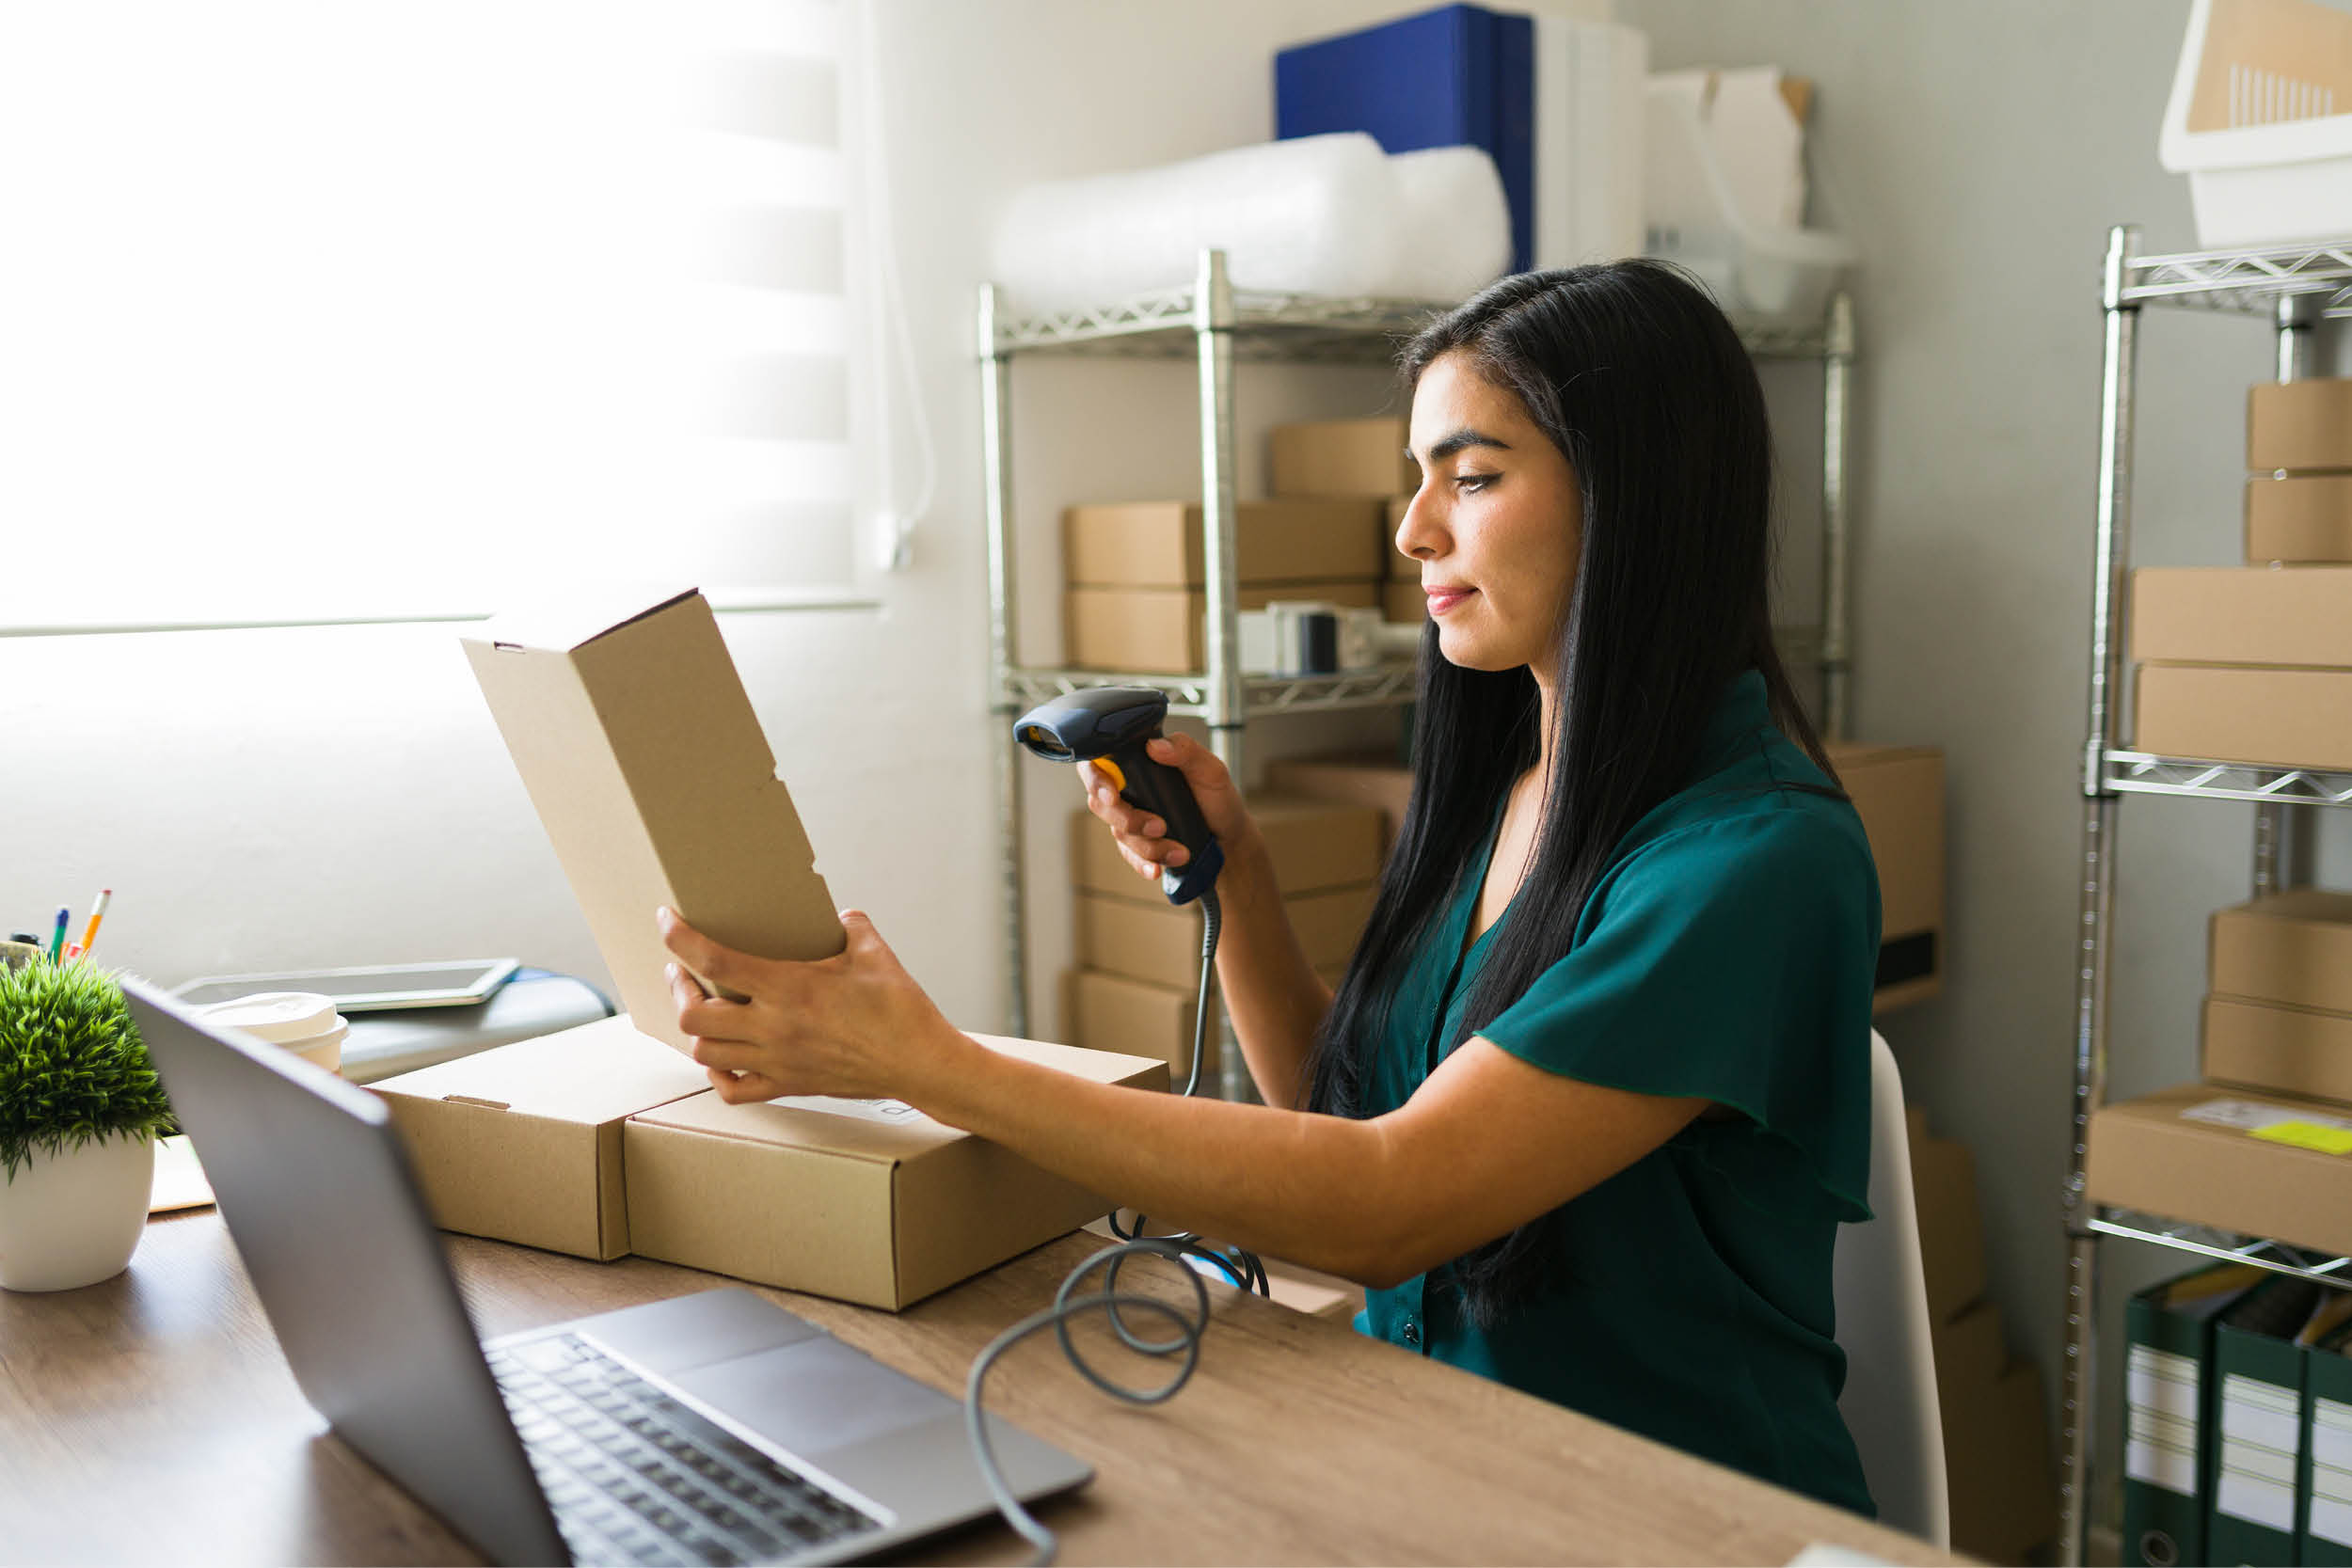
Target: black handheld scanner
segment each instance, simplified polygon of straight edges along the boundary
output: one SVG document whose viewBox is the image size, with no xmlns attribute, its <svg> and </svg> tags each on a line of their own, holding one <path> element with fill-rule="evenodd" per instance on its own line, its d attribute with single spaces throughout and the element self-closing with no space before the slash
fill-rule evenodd
<svg viewBox="0 0 2352 1568">
<path fill-rule="evenodd" d="M 1182 772 L 1147 756 L 1146 742 L 1160 737 L 1168 702 L 1164 692 L 1149 688 L 1104 687 L 1070 693 L 1040 705 L 1015 721 L 1014 737 L 1036 755 L 1058 762 L 1091 761 L 1108 776 L 1126 802 L 1161 816 L 1170 836 L 1190 852 L 1185 866 L 1163 870 L 1161 886 L 1170 903 L 1181 906 L 1197 898 L 1214 883 L 1223 865 L 1223 856 Z"/>
</svg>

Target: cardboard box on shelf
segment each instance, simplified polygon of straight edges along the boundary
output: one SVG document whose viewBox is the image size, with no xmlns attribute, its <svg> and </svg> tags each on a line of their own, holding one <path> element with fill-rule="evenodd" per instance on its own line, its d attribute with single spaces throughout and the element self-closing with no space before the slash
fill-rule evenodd
<svg viewBox="0 0 2352 1568">
<path fill-rule="evenodd" d="M 2352 671 L 2144 663 L 2137 669 L 2135 750 L 2182 758 L 2223 760 L 2289 768 L 2352 769 Z"/>
<path fill-rule="evenodd" d="M 2247 467 L 2264 472 L 2352 468 L 2352 379 L 2316 378 L 2282 383 L 2256 383 L 2250 387 L 2248 406 Z"/>
<path fill-rule="evenodd" d="M 2246 566 L 2215 568 L 2140 568 L 2132 573 L 2130 618 L 2131 658 L 2140 661 L 2192 664 L 2352 668 L 2352 566 L 2309 566 L 2291 569 Z"/>
<path fill-rule="evenodd" d="M 794 1099 L 734 1106 L 707 1092 L 634 1115 L 624 1127 L 628 1228 L 634 1253 L 771 1286 L 897 1310 L 1108 1212 L 1109 1202 L 994 1144 L 893 1101 Z M 1067 1045 L 974 1036 L 993 1050 L 1101 1083 L 1166 1090 L 1168 1067 L 1156 1058 L 1087 1051 Z"/>
<path fill-rule="evenodd" d="M 1972 1151 L 1956 1140 L 1930 1136 L 1913 1139 L 1910 1149 L 1919 1239 L 1931 1322 L 1947 1324 L 1983 1297 L 1987 1280 L 1982 1221 L 1974 1178 Z"/>
<path fill-rule="evenodd" d="M 2352 1148 L 2352 1120 L 2340 1106 L 2202 1083 L 2183 1085 L 2093 1111 L 2087 1142 L 2086 1196 L 2092 1201 L 2340 1254 L 2352 1253 L 2352 1158 L 2325 1149 Z"/>
<path fill-rule="evenodd" d="M 1429 620 L 1427 594 L 1417 577 L 1409 579 L 1392 579 L 1385 585 L 1382 600 L 1384 618 L 1391 622 L 1409 624 Z"/>
<path fill-rule="evenodd" d="M 1946 1323 L 1933 1323 L 1931 1332 L 1934 1370 L 1941 1401 L 1948 1405 L 1964 1391 L 1985 1388 L 1996 1382 L 2010 1364 L 1997 1305 L 1982 1299 Z"/>
<path fill-rule="evenodd" d="M 1384 861 L 1388 847 L 1394 840 L 1409 802 L 1412 772 L 1390 754 L 1337 754 L 1279 759 L 1268 764 L 1269 787 L 1286 795 L 1372 806 L 1381 811 L 1386 821 L 1381 851 Z"/>
<path fill-rule="evenodd" d="M 1385 503 L 1384 520 L 1384 561 L 1387 576 L 1392 581 L 1407 581 L 1417 583 L 1420 579 L 1420 566 L 1418 561 L 1403 552 L 1397 546 L 1397 536 L 1412 499 L 1410 494 L 1390 498 Z"/>
<path fill-rule="evenodd" d="M 1164 1058 L 1169 1066 L 1172 1085 L 1179 1088 L 1189 1072 L 1196 1021 L 1197 989 L 1156 985 L 1104 971 L 1079 969 L 1065 973 L 1064 1006 L 1070 1043 L 1087 1049 Z M 1202 1073 L 1205 1083 L 1219 1069 L 1219 1033 L 1213 1027 L 1204 1042 Z"/>
<path fill-rule="evenodd" d="M 670 958 L 652 920 L 655 908 L 666 905 L 713 940 L 765 958 L 816 960 L 840 952 L 846 940 L 810 844 L 706 599 L 691 590 L 646 606 L 641 594 L 619 608 L 585 600 L 534 616 L 504 616 L 461 640 L 481 687 L 628 1013 L 646 1034 L 687 1051 L 664 973 Z"/>
<path fill-rule="evenodd" d="M 1197 906 L 1181 907 L 1082 892 L 1077 895 L 1078 955 L 1086 967 L 1172 989 L 1196 985 L 1201 958 L 1201 921 Z M 1304 895 L 1284 901 L 1309 963 L 1319 969 L 1345 963 L 1371 911 L 1375 889 L 1368 885 Z"/>
<path fill-rule="evenodd" d="M 2245 512 L 2245 550 L 2249 564 L 2285 563 L 2352 563 L 2352 475 L 2302 475 L 2283 477 L 2255 476 L 2247 482 Z"/>
<path fill-rule="evenodd" d="M 378 1082 L 369 1087 L 385 1101 L 438 1227 L 603 1260 L 630 1251 L 623 1172 L 622 1124 L 630 1115 L 709 1090 L 706 1071 L 667 1044 L 641 1033 L 626 1015 L 495 1048 Z"/>
<path fill-rule="evenodd" d="M 1935 993 L 1941 987 L 1946 879 L 1944 757 L 1936 748 L 1840 742 L 1824 747 L 1862 821 L 1878 871 L 1882 904 L 1882 944 L 1875 1010 L 1882 1011 Z"/>
<path fill-rule="evenodd" d="M 2040 1374 L 2030 1363 L 2018 1362 L 1989 1385 L 1961 1386 L 1943 1406 L 1951 1544 L 1954 1550 L 1997 1563 L 2023 1562 L 2058 1533 L 2057 1489 Z"/>
<path fill-rule="evenodd" d="M 1207 657 L 1206 593 L 1181 589 L 1073 587 L 1065 591 L 1065 662 L 1072 668 L 1151 673 L 1190 673 L 1205 669 Z M 1260 610 L 1274 600 L 1323 600 L 1343 608 L 1371 608 L 1379 605 L 1382 584 L 1368 578 L 1241 587 L 1236 594 L 1239 610 Z"/>
<path fill-rule="evenodd" d="M 1378 578 L 1385 572 L 1381 502 L 1358 498 L 1240 501 L 1235 517 L 1236 576 L 1242 586 Z M 1205 583 L 1204 522 L 1201 505 L 1172 500 L 1073 506 L 1063 514 L 1065 582 L 1072 586 L 1201 588 Z"/>
<path fill-rule="evenodd" d="M 2212 990 L 2218 994 L 2288 1006 L 2352 1014 L 2352 894 L 2312 888 L 2297 888 L 2216 911 L 2210 927 L 2210 974 Z"/>
<path fill-rule="evenodd" d="M 2352 1014 L 2318 1011 L 2215 995 L 2205 1000 L 2201 1073 L 2208 1082 L 2268 1090 L 2293 1096 L 2352 1102 Z"/>
<path fill-rule="evenodd" d="M 1376 807 L 1270 795 L 1250 800 L 1249 809 L 1266 846 L 1276 883 L 1285 896 L 1369 883 L 1379 876 L 1383 819 Z M 1093 892 L 1152 903 L 1166 903 L 1156 882 L 1138 876 L 1121 856 L 1110 831 L 1089 812 L 1080 810 L 1072 816 L 1071 850 L 1073 884 Z"/>
<path fill-rule="evenodd" d="M 1406 455 L 1407 423 L 1402 416 L 1287 423 L 1274 426 L 1270 439 L 1271 489 L 1278 498 L 1359 497 L 1383 499 L 1414 491 L 1421 481 L 1417 465 Z"/>
</svg>

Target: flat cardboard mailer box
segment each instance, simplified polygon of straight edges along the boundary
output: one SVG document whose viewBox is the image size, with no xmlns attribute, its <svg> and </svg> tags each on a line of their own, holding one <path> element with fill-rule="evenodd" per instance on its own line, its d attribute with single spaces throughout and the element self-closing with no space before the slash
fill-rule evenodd
<svg viewBox="0 0 2352 1568">
<path fill-rule="evenodd" d="M 1407 421 L 1399 416 L 1287 423 L 1275 426 L 1270 435 L 1270 486 L 1277 497 L 1359 497 L 1384 499 L 1412 493 L 1420 484 L 1420 468 L 1406 453 Z"/>
<path fill-rule="evenodd" d="M 687 1052 L 664 971 L 669 959 L 652 916 L 663 905 L 721 943 L 765 958 L 813 961 L 840 953 L 846 940 L 806 834 L 707 601 L 692 590 L 647 603 L 643 594 L 618 604 L 581 599 L 559 609 L 502 616 L 462 640 L 469 659 L 628 1014 L 645 1033 Z"/>
<path fill-rule="evenodd" d="M 2198 1082 L 2094 1110 L 2087 1142 L 2086 1195 L 2092 1202 L 2121 1206 L 2183 1221 L 2342 1254 L 2352 1253 L 2352 1120 L 2344 1106 Z"/>
<path fill-rule="evenodd" d="M 1109 1212 L 1109 1201 L 987 1140 L 941 1123 L 901 1102 L 806 1099 L 732 1106 L 709 1091 L 648 1109 L 629 1117 L 623 1131 L 630 1249 L 643 1256 L 762 1284 L 898 1310 Z M 973 1036 L 990 1049 L 1096 1082 L 1165 1092 L 1170 1083 L 1168 1063 L 1038 1041 Z"/>
<path fill-rule="evenodd" d="M 2131 656 L 2135 660 L 2169 663 L 2352 669 L 2352 566 L 2141 568 L 2132 574 L 2130 615 Z"/>
<path fill-rule="evenodd" d="M 1243 586 L 1377 579 L 1385 572 L 1382 502 L 1359 499 L 1311 499 L 1239 502 L 1234 529 L 1236 581 Z M 1065 583 L 1072 586 L 1201 588 L 1205 586 L 1204 515 L 1199 503 L 1146 501 L 1071 507 L 1063 515 Z"/>
<path fill-rule="evenodd" d="M 603 1260 L 630 1252 L 621 1124 L 631 1115 L 710 1090 L 706 1070 L 622 1016 L 517 1042 L 380 1081 L 369 1086 L 386 1101 L 437 1226 L 442 1228 Z"/>
<path fill-rule="evenodd" d="M 2210 924 L 2210 980 L 2215 993 L 2285 1006 L 2352 1014 L 2352 894 L 2314 888 L 2297 888 L 2216 911 Z"/>
<path fill-rule="evenodd" d="M 1176 907 L 1079 891 L 1077 897 L 1078 955 L 1084 966 L 1173 989 L 1196 986 L 1200 967 L 1202 930 L 1198 906 Z M 1369 918 L 1376 889 L 1367 884 L 1303 895 L 1286 899 L 1285 907 L 1310 965 L 1322 972 L 1345 965 Z"/>
<path fill-rule="evenodd" d="M 1207 658 L 1206 596 L 1203 591 L 1168 588 L 1073 587 L 1064 595 L 1065 660 L 1073 668 L 1144 673 L 1192 673 L 1205 669 Z M 1380 603 L 1381 584 L 1371 578 L 1242 586 L 1235 596 L 1241 611 L 1259 610 L 1277 600 L 1324 602 L 1342 608 L 1375 608 Z"/>
<path fill-rule="evenodd" d="M 2352 770 L 2352 671 L 2146 663 L 2137 667 L 2134 747 L 2140 752 L 2183 758 L 2232 761 L 2277 767 Z"/>
<path fill-rule="evenodd" d="M 1945 814 L 1945 768 L 1942 751 L 1927 747 L 1833 743 L 1824 747 L 1865 828 L 1878 873 L 1882 905 L 1882 942 L 1875 1006 L 1880 1011 L 1933 994 L 1941 988 L 1946 892 Z"/>
<path fill-rule="evenodd" d="M 2352 563 L 2352 475 L 2255 476 L 2247 482 L 2245 507 L 2245 551 L 2249 564 L 2287 563 Z"/>
<path fill-rule="evenodd" d="M 1381 870 L 1383 817 L 1375 807 L 1299 798 L 1263 796 L 1249 800 L 1248 808 L 1266 847 L 1276 885 L 1287 896 L 1375 881 Z M 1072 815 L 1071 851 L 1073 885 L 1089 891 L 1148 903 L 1166 904 L 1157 882 L 1139 876 L 1123 858 L 1110 831 L 1088 810 Z"/>
<path fill-rule="evenodd" d="M 2265 472 L 2352 468 L 2352 379 L 2316 378 L 2282 383 L 2257 383 L 2250 387 L 2248 406 L 2247 467 Z"/>
<path fill-rule="evenodd" d="M 2216 994 L 2205 999 L 2201 1071 L 2206 1081 L 2352 1104 L 2352 1014 L 2302 1008 Z"/>
</svg>

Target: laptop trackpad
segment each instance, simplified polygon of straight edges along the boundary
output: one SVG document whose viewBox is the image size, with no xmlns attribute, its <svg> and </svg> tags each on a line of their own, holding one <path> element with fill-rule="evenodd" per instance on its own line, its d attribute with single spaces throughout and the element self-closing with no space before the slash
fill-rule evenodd
<svg viewBox="0 0 2352 1568">
<path fill-rule="evenodd" d="M 791 1449 L 809 1455 L 899 1431 L 955 1411 L 956 1402 L 826 1336 L 668 1375 L 679 1387 Z"/>
</svg>

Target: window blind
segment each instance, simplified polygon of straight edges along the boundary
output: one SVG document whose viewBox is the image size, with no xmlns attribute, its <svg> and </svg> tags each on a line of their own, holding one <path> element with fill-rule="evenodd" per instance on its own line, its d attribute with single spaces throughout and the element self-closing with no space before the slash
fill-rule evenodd
<svg viewBox="0 0 2352 1568">
<path fill-rule="evenodd" d="M 844 21 L 838 0 L 46 0 L 0 8 L 0 627 L 466 612 L 576 583 L 656 579 L 711 588 L 846 586 L 852 554 L 841 88 Z"/>
</svg>

